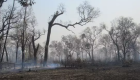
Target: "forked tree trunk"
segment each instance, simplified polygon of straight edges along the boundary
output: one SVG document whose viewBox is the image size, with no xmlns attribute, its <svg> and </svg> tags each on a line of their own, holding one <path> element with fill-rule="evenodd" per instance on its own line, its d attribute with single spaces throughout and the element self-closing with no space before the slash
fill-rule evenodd
<svg viewBox="0 0 140 80">
<path fill-rule="evenodd" d="M 39 47 L 39 43 L 36 48 L 35 44 L 34 35 L 32 37 L 32 42 L 34 53 L 34 63 L 36 67 L 37 63 L 37 54 Z"/>
</svg>

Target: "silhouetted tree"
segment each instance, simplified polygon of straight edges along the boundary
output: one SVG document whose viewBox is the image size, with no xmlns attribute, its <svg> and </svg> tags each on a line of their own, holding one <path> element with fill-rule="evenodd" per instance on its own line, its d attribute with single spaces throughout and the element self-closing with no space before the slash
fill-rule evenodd
<svg viewBox="0 0 140 80">
<path fill-rule="evenodd" d="M 5 1 L 6 2 L 8 1 L 6 0 L 0 0 L 0 9 Z"/>
<path fill-rule="evenodd" d="M 95 18 L 98 17 L 99 13 L 99 11 L 98 10 L 94 10 L 96 9 L 90 5 L 86 2 L 85 3 L 81 5 L 77 8 L 80 18 L 81 18 L 80 21 L 75 23 L 71 24 L 64 25 L 60 23 L 55 23 L 55 21 L 57 18 L 58 17 L 63 14 L 64 14 L 65 10 L 64 12 L 64 7 L 62 6 L 61 5 L 59 9 L 61 10 L 55 12 L 53 16 L 52 15 L 52 19 L 48 22 L 48 31 L 46 43 L 45 47 L 44 62 L 44 67 L 47 61 L 48 53 L 49 40 L 50 42 L 51 29 L 52 27 L 57 25 L 58 26 L 65 27 L 63 28 L 69 29 L 67 28 L 71 26 L 75 27 L 77 25 L 81 25 L 82 26 L 90 22 Z"/>
</svg>

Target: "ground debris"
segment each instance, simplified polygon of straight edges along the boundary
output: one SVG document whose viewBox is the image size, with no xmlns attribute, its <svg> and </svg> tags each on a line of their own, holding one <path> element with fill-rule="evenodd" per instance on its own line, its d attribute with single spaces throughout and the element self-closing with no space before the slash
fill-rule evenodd
<svg viewBox="0 0 140 80">
<path fill-rule="evenodd" d="M 12 73 L 1 74 L 0 76 L 0 80 L 47 80 L 45 79 L 50 80 L 139 80 L 140 78 L 140 71 L 139 67 L 131 67 L 127 68 L 121 67 L 99 67 L 101 68 L 96 69 L 98 68 L 86 69 L 88 68 L 84 69 L 53 69 L 41 70 L 37 70 L 37 72 L 33 70 L 30 69 L 27 73 L 27 71 L 22 72 Z"/>
</svg>

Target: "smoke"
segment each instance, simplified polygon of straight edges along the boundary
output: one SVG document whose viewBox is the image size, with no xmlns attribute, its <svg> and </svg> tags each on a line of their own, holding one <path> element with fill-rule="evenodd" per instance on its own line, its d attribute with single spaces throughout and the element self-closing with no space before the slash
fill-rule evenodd
<svg viewBox="0 0 140 80">
<path fill-rule="evenodd" d="M 61 67 L 60 64 L 50 63 L 49 63 L 44 67 L 43 68 L 43 64 L 37 64 L 35 67 L 34 63 L 24 63 L 24 69 L 22 69 L 22 64 L 18 64 L 14 63 L 16 64 L 12 63 L 2 63 L 2 70 L 1 68 L 0 73 L 4 73 L 13 72 L 28 71 L 30 70 L 33 71 L 41 70 L 46 69 L 53 69 Z"/>
</svg>

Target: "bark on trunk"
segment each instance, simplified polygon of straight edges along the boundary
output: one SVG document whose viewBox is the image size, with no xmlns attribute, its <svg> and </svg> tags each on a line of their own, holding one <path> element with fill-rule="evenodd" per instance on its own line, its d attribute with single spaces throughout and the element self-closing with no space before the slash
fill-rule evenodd
<svg viewBox="0 0 140 80">
<path fill-rule="evenodd" d="M 45 66 L 47 62 L 48 56 L 48 50 L 50 38 L 51 32 L 52 24 L 49 23 L 48 30 L 47 39 L 45 47 L 45 51 L 44 60 L 43 66 Z"/>
<path fill-rule="evenodd" d="M 92 46 L 92 52 L 91 50 L 92 56 L 92 64 L 94 62 L 93 55 L 93 44 Z"/>
<path fill-rule="evenodd" d="M 26 22 L 25 19 L 26 21 L 26 15 L 27 7 L 25 7 L 24 20 L 24 22 L 22 23 L 24 23 L 22 35 L 22 70 L 24 67 L 24 56 L 25 52 L 24 54 L 25 46 L 25 41 L 24 43 L 25 37 L 24 39 L 25 35 Z"/>
<path fill-rule="evenodd" d="M 8 55 L 6 47 L 5 46 L 6 57 L 7 63 L 8 61 Z"/>
<path fill-rule="evenodd" d="M 7 38 L 9 33 L 10 28 L 11 18 L 12 16 L 15 3 L 15 0 L 13 1 L 13 5 L 10 13 L 8 22 L 8 26 L 6 34 L 6 38 L 4 44 L 4 46 L 2 54 L 1 62 L 2 62 L 4 53 L 4 49 L 5 51 L 6 49 Z M 8 58 L 7 51 L 6 53 L 6 57 Z"/>
<path fill-rule="evenodd" d="M 39 43 L 36 48 L 35 44 L 34 35 L 32 37 L 32 42 L 34 53 L 34 63 L 36 67 L 37 63 L 37 52 L 39 47 Z"/>
<path fill-rule="evenodd" d="M 19 42 L 17 40 L 16 45 L 16 62 L 17 64 L 18 52 Z"/>
<path fill-rule="evenodd" d="M 32 57 L 31 52 L 31 43 L 29 43 L 29 59 L 33 58 Z"/>
<path fill-rule="evenodd" d="M 119 47 L 117 45 L 117 50 L 118 58 L 118 62 L 120 62 L 120 54 Z"/>
</svg>

